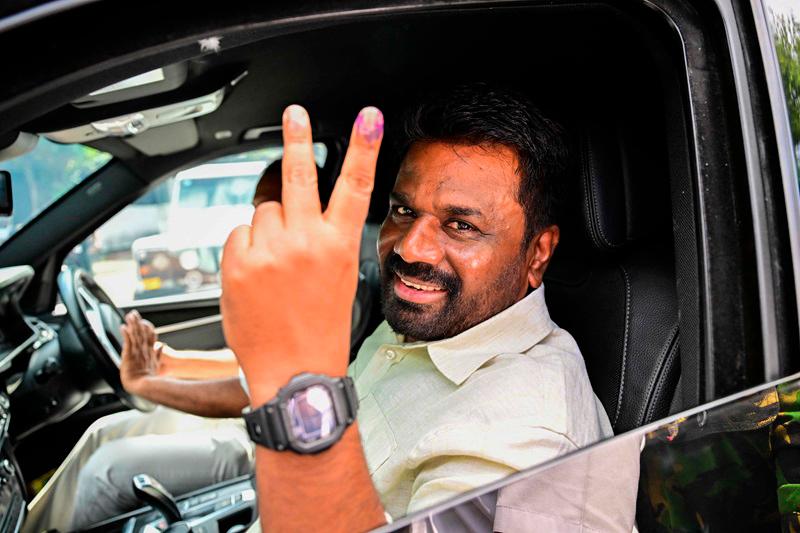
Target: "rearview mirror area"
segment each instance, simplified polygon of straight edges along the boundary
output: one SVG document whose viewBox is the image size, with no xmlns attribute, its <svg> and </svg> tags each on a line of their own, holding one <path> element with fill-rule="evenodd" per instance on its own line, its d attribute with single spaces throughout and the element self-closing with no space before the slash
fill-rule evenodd
<svg viewBox="0 0 800 533">
<path fill-rule="evenodd" d="M 11 174 L 7 171 L 0 170 L 0 216 L 8 217 L 11 216 L 13 209 L 13 200 L 12 191 Z"/>
</svg>

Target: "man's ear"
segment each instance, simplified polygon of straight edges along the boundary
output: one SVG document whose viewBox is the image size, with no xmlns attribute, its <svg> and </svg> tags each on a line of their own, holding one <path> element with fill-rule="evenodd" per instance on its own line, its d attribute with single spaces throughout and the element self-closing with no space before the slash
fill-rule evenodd
<svg viewBox="0 0 800 533">
<path fill-rule="evenodd" d="M 558 244 L 560 236 L 560 231 L 557 225 L 552 225 L 545 228 L 535 235 L 529 245 L 528 252 L 528 277 L 529 285 L 534 289 L 539 287 L 543 281 L 543 277 L 547 267 Z"/>
</svg>

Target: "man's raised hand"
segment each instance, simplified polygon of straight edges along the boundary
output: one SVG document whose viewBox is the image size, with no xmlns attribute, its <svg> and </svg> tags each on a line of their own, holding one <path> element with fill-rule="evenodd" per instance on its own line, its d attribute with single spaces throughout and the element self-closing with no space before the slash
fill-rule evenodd
<svg viewBox="0 0 800 533">
<path fill-rule="evenodd" d="M 257 207 L 251 226 L 240 226 L 231 233 L 224 249 L 222 264 L 222 289 L 221 308 L 226 339 L 241 364 L 251 389 L 251 403 L 258 406 L 268 400 L 295 374 L 306 371 L 338 376 L 345 375 L 348 364 L 351 309 L 357 283 L 360 240 L 369 205 L 384 126 L 382 113 L 374 107 L 363 108 L 356 119 L 342 170 L 325 213 L 321 211 L 309 116 L 301 106 L 293 105 L 285 110 L 283 118 L 282 202 L 265 202 Z"/>
<path fill-rule="evenodd" d="M 120 328 L 123 335 L 123 344 L 120 367 L 120 378 L 123 386 L 130 394 L 141 394 L 144 383 L 147 379 L 158 375 L 161 370 L 161 358 L 164 345 L 158 341 L 153 324 L 143 319 L 135 309 L 125 316 L 125 325 Z"/>
</svg>

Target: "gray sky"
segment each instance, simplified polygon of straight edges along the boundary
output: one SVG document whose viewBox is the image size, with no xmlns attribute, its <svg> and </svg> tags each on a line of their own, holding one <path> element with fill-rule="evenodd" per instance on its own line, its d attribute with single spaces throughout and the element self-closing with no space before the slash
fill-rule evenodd
<svg viewBox="0 0 800 533">
<path fill-rule="evenodd" d="M 767 9 L 771 9 L 776 14 L 790 14 L 796 19 L 800 20 L 800 0 L 764 0 L 764 4 Z"/>
</svg>

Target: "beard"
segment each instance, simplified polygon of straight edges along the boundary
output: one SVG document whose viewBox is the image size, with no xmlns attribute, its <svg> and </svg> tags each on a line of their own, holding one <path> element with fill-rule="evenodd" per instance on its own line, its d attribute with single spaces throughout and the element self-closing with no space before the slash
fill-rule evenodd
<svg viewBox="0 0 800 533">
<path fill-rule="evenodd" d="M 518 300 L 520 279 L 525 268 L 524 253 L 519 261 L 511 261 L 502 272 L 477 294 L 467 295 L 463 293 L 463 282 L 457 274 L 440 270 L 428 263 L 407 263 L 396 253 L 390 252 L 381 268 L 382 283 L 381 302 L 384 316 L 394 331 L 405 336 L 407 340 L 433 341 L 452 337 L 484 321 L 512 305 Z M 411 278 L 440 287 L 445 290 L 444 300 L 433 304 L 420 304 L 402 299 L 394 292 L 395 274 Z"/>
</svg>

